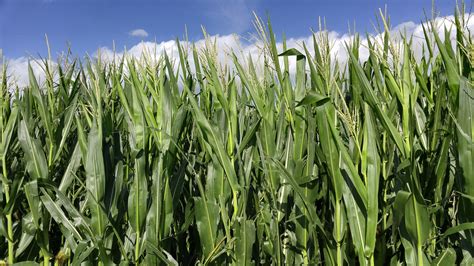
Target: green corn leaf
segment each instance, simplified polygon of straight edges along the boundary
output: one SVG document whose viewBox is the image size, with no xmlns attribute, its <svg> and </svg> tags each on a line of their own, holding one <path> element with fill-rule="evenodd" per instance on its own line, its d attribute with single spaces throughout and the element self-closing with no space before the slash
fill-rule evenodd
<svg viewBox="0 0 474 266">
<path fill-rule="evenodd" d="M 225 151 L 223 142 L 218 133 L 214 130 L 209 122 L 202 112 L 197 104 L 196 100 L 192 96 L 188 98 L 192 108 L 192 112 L 205 140 L 210 144 L 212 148 L 216 153 L 216 155 L 225 171 L 227 178 L 232 189 L 234 194 L 240 190 L 240 187 L 238 183 L 236 174 L 229 157 Z M 192 94 L 187 87 L 184 88 L 190 96 Z"/>
<path fill-rule="evenodd" d="M 203 256 L 208 257 L 214 249 L 215 247 L 217 235 L 217 228 L 219 221 L 219 208 L 216 202 L 208 201 L 200 197 L 196 197 L 198 198 L 194 198 L 195 210 L 195 216 L 197 228 L 198 232 L 199 232 L 200 242 L 202 246 Z"/>
<path fill-rule="evenodd" d="M 81 155 L 80 147 L 79 142 L 75 145 L 75 147 L 73 151 L 68 164 L 61 179 L 61 183 L 59 185 L 58 189 L 63 193 L 65 193 L 75 178 L 75 175 L 77 170 L 80 166 L 82 156 Z"/>
<path fill-rule="evenodd" d="M 22 148 L 25 153 L 27 160 L 27 168 L 28 172 L 33 179 L 38 179 L 42 178 L 44 179 L 48 178 L 48 167 L 45 155 L 40 143 L 37 139 L 32 138 L 28 130 L 25 120 L 21 120 L 18 131 L 18 138 Z"/>
<path fill-rule="evenodd" d="M 448 229 L 442 234 L 442 238 L 444 238 L 453 234 L 461 232 L 467 230 L 474 230 L 474 222 L 469 222 L 467 223 L 463 223 L 456 226 L 454 226 Z"/>
<path fill-rule="evenodd" d="M 330 98 L 326 96 L 320 94 L 314 91 L 308 91 L 306 96 L 297 104 L 297 106 L 312 105 L 316 106 L 317 107 L 321 106 L 330 101 Z"/>
<path fill-rule="evenodd" d="M 376 133 L 376 129 L 373 121 L 373 117 L 368 105 L 365 105 L 365 122 L 363 134 L 364 134 L 364 138 L 362 152 L 362 164 L 363 174 L 365 177 L 368 197 L 367 212 L 367 223 L 365 241 L 366 241 L 365 256 L 368 257 L 372 256 L 375 248 L 377 226 L 378 220 L 378 212 L 379 210 L 378 203 L 380 175 L 380 161 L 377 146 L 377 141 L 378 137 Z"/>
<path fill-rule="evenodd" d="M 474 140 L 474 89 L 466 79 L 462 77 L 459 93 L 459 105 L 457 115 L 457 137 L 458 141 L 457 145 L 459 153 L 459 161 L 462 171 L 462 176 L 463 192 L 468 195 L 474 198 Z"/>
<path fill-rule="evenodd" d="M 41 200 L 43 203 L 45 207 L 49 212 L 51 216 L 58 224 L 62 224 L 68 230 L 73 234 L 76 239 L 81 240 L 83 239 L 81 235 L 77 230 L 74 225 L 67 217 L 63 211 L 61 210 L 61 206 L 58 206 L 51 198 L 46 191 L 47 190 L 42 189 L 42 193 Z"/>
<path fill-rule="evenodd" d="M 448 84 L 450 89 L 454 96 L 458 95 L 460 77 L 457 71 L 456 64 L 451 56 L 450 56 L 448 47 L 440 40 L 438 32 L 433 22 L 431 25 L 433 35 L 435 39 L 438 48 L 443 60 L 445 67 L 447 75 Z M 446 44 L 450 44 L 449 40 Z M 448 36 L 450 35 L 445 35 Z"/>
<path fill-rule="evenodd" d="M 15 104 L 12 109 L 6 125 L 2 130 L 2 136 L 0 148 L 0 153 L 3 159 L 4 158 L 5 158 L 9 148 L 14 130 L 17 125 L 17 124 L 19 109 Z"/>
<path fill-rule="evenodd" d="M 444 250 L 432 263 L 431 265 L 435 266 L 448 265 L 455 265 L 456 261 L 456 255 L 455 251 L 451 248 L 447 248 L 449 249 Z"/>
<path fill-rule="evenodd" d="M 409 198 L 405 207 L 405 223 L 407 231 L 414 243 L 416 243 L 418 260 L 425 254 L 420 254 L 421 248 L 427 240 L 431 229 L 428 211 L 425 205 L 421 203 L 420 204 L 414 195 L 415 194 L 411 194 Z"/>
<path fill-rule="evenodd" d="M 29 205 L 32 217 L 33 224 L 35 225 L 35 228 L 41 230 L 42 228 L 40 223 L 41 215 L 41 209 L 39 193 L 37 181 L 36 180 L 28 182 L 24 186 L 25 194 Z"/>
<path fill-rule="evenodd" d="M 128 199 L 128 212 L 130 216 L 130 224 L 134 231 L 137 235 L 137 237 L 142 233 L 142 229 L 146 218 L 147 206 L 148 189 L 146 172 L 145 171 L 145 155 L 141 155 L 139 158 L 135 159 L 135 166 L 134 164 L 135 172 L 133 177 L 133 181 Z"/>
<path fill-rule="evenodd" d="M 255 242 L 255 232 L 256 230 L 254 222 L 250 220 L 244 220 L 241 222 L 236 224 L 235 231 L 235 235 L 237 236 L 236 241 L 235 253 L 236 255 L 236 261 L 237 265 L 251 265 L 252 253 L 252 249 Z"/>
<path fill-rule="evenodd" d="M 105 195 L 105 173 L 102 149 L 102 141 L 95 122 L 89 134 L 88 138 L 87 155 L 85 164 L 86 180 L 86 187 L 89 192 L 88 196 L 93 198 L 88 200 L 88 203 L 91 214 L 91 223 L 94 233 L 99 236 L 103 235 L 105 228 L 105 222 L 104 213 L 100 205 Z"/>
<path fill-rule="evenodd" d="M 51 143 L 53 140 L 53 132 L 51 127 L 52 125 L 51 117 L 50 116 L 45 103 L 44 102 L 43 97 L 40 91 L 40 89 L 33 71 L 31 66 L 32 65 L 28 64 L 28 68 L 29 78 L 31 90 L 33 96 L 39 112 L 43 125 L 46 130 L 48 137 Z"/>
<path fill-rule="evenodd" d="M 54 162 L 58 160 L 61 154 L 63 148 L 66 143 L 67 138 L 70 136 L 69 132 L 73 123 L 75 117 L 75 113 L 77 104 L 77 98 L 78 100 L 77 94 L 67 108 L 67 110 L 63 118 L 62 119 L 62 124 L 64 125 L 61 131 L 61 139 L 58 146 L 54 160 Z"/>
<path fill-rule="evenodd" d="M 362 89 L 366 101 L 374 111 L 377 117 L 381 120 L 382 124 L 390 134 L 390 137 L 393 139 L 402 155 L 406 157 L 406 152 L 403 140 L 400 134 L 395 127 L 392 122 L 388 117 L 386 113 L 381 109 L 380 105 L 374 94 L 372 87 L 365 74 L 362 68 L 359 64 L 357 60 L 352 53 L 350 53 L 351 61 L 354 66 L 355 71 L 360 82 Z"/>
</svg>

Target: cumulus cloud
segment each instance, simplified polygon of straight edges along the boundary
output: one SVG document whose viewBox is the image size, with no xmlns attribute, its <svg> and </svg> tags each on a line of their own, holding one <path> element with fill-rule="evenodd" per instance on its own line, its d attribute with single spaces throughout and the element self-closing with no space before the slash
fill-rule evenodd
<svg viewBox="0 0 474 266">
<path fill-rule="evenodd" d="M 252 42 L 243 41 L 239 35 L 233 34 L 229 35 L 216 35 L 194 42 L 195 48 L 204 49 L 207 42 L 211 42 L 216 49 L 218 64 L 232 67 L 232 59 L 230 55 L 233 51 L 243 62 L 250 56 L 256 64 L 257 71 L 263 67 L 263 63 L 264 46 L 261 40 L 256 40 Z M 124 55 L 139 59 L 145 57 L 151 62 L 157 62 L 164 51 L 177 68 L 179 57 L 177 45 L 174 40 L 159 42 L 140 42 L 127 50 L 115 51 L 107 47 L 102 47 L 92 56 L 106 62 L 121 59 Z M 395 26 L 391 30 L 391 40 L 396 53 L 401 54 L 403 47 L 403 37 L 412 38 L 412 49 L 417 60 L 428 53 L 424 35 L 422 25 L 412 22 L 406 22 Z M 337 62 L 341 65 L 345 64 L 349 58 L 346 45 L 351 43 L 353 36 L 349 34 L 342 34 L 334 31 L 315 32 L 316 39 L 324 38 L 329 42 L 331 62 L 333 66 Z M 9 61 L 9 73 L 13 74 L 18 85 L 28 85 L 28 70 L 27 66 L 28 58 L 22 57 Z M 442 40 L 446 37 L 450 39 L 454 47 L 456 32 L 453 16 L 439 17 L 433 22 Z M 287 47 L 301 50 L 304 42 L 311 54 L 313 50 L 313 39 L 312 35 L 296 38 L 287 39 Z M 360 39 L 359 57 L 361 61 L 365 61 L 369 56 L 367 36 Z M 381 46 L 383 42 L 383 34 L 373 34 L 368 36 L 372 43 Z M 474 31 L 474 19 L 469 19 L 471 14 L 466 14 L 466 28 L 471 35 Z M 292 75 L 296 70 L 296 58 L 289 58 L 289 71 Z M 193 44 L 182 40 L 183 47 L 189 52 Z M 34 69 L 35 74 L 41 75 L 41 69 L 37 65 Z M 283 52 L 283 43 L 277 43 L 277 50 Z M 188 59 L 192 69 L 194 69 L 194 63 L 191 55 Z M 444 28 L 451 29 L 450 35 L 445 37 Z M 435 37 L 429 35 L 432 44 Z"/>
<path fill-rule="evenodd" d="M 216 35 L 208 37 L 215 45 L 220 63 L 232 59 L 228 56 L 233 50 L 244 57 L 251 56 L 257 62 L 262 56 L 262 44 L 260 40 L 255 41 L 250 43 L 242 41 L 240 36 L 232 34 L 230 35 Z M 420 59 L 423 55 L 427 53 L 425 38 L 423 31 L 423 25 L 426 29 L 431 26 L 427 23 L 419 24 L 409 21 L 392 27 L 390 33 L 393 46 L 399 50 L 394 52 L 401 52 L 403 47 L 403 38 L 412 39 L 412 48 L 416 59 Z M 325 37 L 329 43 L 331 59 L 333 63 L 338 62 L 343 65 L 348 59 L 348 55 L 346 45 L 351 43 L 353 39 L 353 35 L 340 33 L 335 31 L 321 31 L 315 33 L 317 39 Z M 130 56 L 138 58 L 144 55 L 159 57 L 165 50 L 170 58 L 178 59 L 179 55 L 175 41 L 154 42 L 141 42 L 125 52 Z M 442 40 L 446 38 L 444 28 L 450 30 L 450 36 L 446 36 L 455 44 L 455 39 L 456 31 L 454 23 L 454 16 L 448 16 L 435 19 L 434 24 Z M 304 42 L 311 53 L 313 50 L 313 38 L 311 34 L 300 38 L 291 38 L 287 40 L 287 47 L 301 49 Z M 369 55 L 367 37 L 362 36 L 360 41 L 359 56 L 361 61 L 365 61 Z M 383 34 L 373 34 L 368 37 L 373 44 L 379 45 L 383 45 Z M 474 32 L 474 19 L 469 19 L 471 14 L 465 14 L 466 23 L 466 27 L 469 32 Z M 196 48 L 204 48 L 206 40 L 203 39 L 195 42 Z M 100 49 L 106 54 L 110 54 L 111 50 L 106 47 Z M 277 50 L 283 51 L 283 43 L 277 43 Z M 295 61 L 292 65 L 290 58 L 290 72 L 296 68 Z M 433 44 L 434 36 L 429 33 L 428 37 Z M 185 46 L 191 47 L 189 43 L 180 42 Z M 117 54 L 119 56 L 123 55 L 125 51 Z"/>
<path fill-rule="evenodd" d="M 148 32 L 143 29 L 135 29 L 131 31 L 130 30 L 129 35 L 135 37 L 139 37 L 144 38 L 149 36 Z"/>
</svg>

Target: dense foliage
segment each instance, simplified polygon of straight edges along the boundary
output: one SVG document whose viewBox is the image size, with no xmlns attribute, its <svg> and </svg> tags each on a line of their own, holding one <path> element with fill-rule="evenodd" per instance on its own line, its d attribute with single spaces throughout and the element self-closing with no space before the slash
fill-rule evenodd
<svg viewBox="0 0 474 266">
<path fill-rule="evenodd" d="M 315 34 L 313 44 L 291 49 L 278 49 L 271 26 L 256 20 L 263 52 L 261 62 L 235 51 L 227 56 L 227 65 L 220 64 L 211 38 L 202 49 L 177 43 L 179 58 L 173 61 L 164 52 L 157 61 L 145 57 L 138 59 L 126 55 L 107 62 L 99 60 L 60 60 L 56 65 L 47 60 L 41 62 L 46 79 L 39 83 L 30 66 L 29 86 L 20 89 L 14 86 L 4 66 L 1 82 L 0 107 L 0 151 L 2 166 L 0 198 L 0 256 L 8 263 L 27 261 L 39 263 L 101 265 L 118 264 L 270 264 L 381 265 L 385 264 L 450 265 L 455 263 L 474 264 L 474 90 L 473 51 L 472 37 L 465 27 L 466 17 L 457 15 L 453 29 L 438 29 L 432 21 L 424 24 L 424 53 L 420 60 L 415 58 L 410 35 L 395 40 L 386 22 L 381 35 L 367 40 L 368 60 L 360 60 L 361 41 L 357 34 L 347 44 L 348 61 L 339 63 L 331 59 L 331 44 L 326 33 Z M 456 31 L 454 43 L 438 35 L 450 36 L 449 30 Z M 291 60 L 296 60 L 296 71 L 289 71 Z"/>
</svg>

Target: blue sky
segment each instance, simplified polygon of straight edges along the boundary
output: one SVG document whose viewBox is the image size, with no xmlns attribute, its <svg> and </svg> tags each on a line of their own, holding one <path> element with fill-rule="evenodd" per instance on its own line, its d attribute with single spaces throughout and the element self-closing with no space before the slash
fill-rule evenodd
<svg viewBox="0 0 474 266">
<path fill-rule="evenodd" d="M 120 51 L 124 46 L 130 47 L 144 40 L 161 42 L 184 36 L 186 25 L 189 38 L 194 41 L 202 38 L 201 25 L 205 26 L 209 33 L 223 35 L 234 33 L 246 36 L 253 31 L 252 18 L 252 10 L 260 16 L 270 15 L 273 27 L 277 34 L 285 33 L 288 37 L 296 38 L 310 35 L 310 28 L 318 29 L 318 17 L 325 17 L 328 29 L 343 33 L 348 32 L 348 24 L 356 23 L 356 29 L 360 32 L 372 31 L 378 9 L 387 6 L 393 25 L 408 21 L 418 23 L 423 19 L 425 10 L 429 15 L 431 8 L 431 0 L 313 0 L 294 0 L 290 1 L 276 0 L 231 0 L 227 1 L 211 0 L 160 0 L 156 1 L 146 0 L 81 0 L 0 0 L 0 47 L 6 57 L 13 58 L 28 55 L 47 55 L 44 34 L 48 35 L 53 55 L 65 50 L 70 42 L 74 54 L 81 55 L 94 52 L 99 47 L 112 47 L 113 40 Z M 452 14 L 455 6 L 455 0 L 444 1 L 438 0 L 436 4 L 437 11 L 443 16 Z M 138 31 L 135 37 L 129 33 L 139 28 L 146 32 Z"/>
</svg>

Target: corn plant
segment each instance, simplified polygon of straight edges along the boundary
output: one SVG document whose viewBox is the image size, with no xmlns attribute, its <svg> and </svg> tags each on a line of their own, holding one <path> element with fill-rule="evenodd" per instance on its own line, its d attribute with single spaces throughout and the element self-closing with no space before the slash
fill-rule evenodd
<svg viewBox="0 0 474 266">
<path fill-rule="evenodd" d="M 284 37 L 281 50 L 271 25 L 257 18 L 255 22 L 261 45 L 261 59 L 234 50 L 228 52 L 226 64 L 219 60 L 216 44 L 205 32 L 206 44 L 202 47 L 176 41 L 179 57 L 171 58 L 165 51 L 155 58 L 149 54 L 137 59 L 126 54 L 109 61 L 98 58 L 74 59 L 69 53 L 55 64 L 48 60 L 30 63 L 42 65 L 45 78 L 41 83 L 29 66 L 29 86 L 18 89 L 7 74 L 7 64 L 2 69 L 0 99 L 0 156 L 2 162 L 0 200 L 0 254 L 7 265 L 23 262 L 47 265 L 173 264 L 246 265 L 257 264 L 358 265 L 472 265 L 474 261 L 474 86 L 472 35 L 466 29 L 467 17 L 456 12 L 453 29 L 439 29 L 434 20 L 424 23 L 423 56 L 415 59 L 412 36 L 393 37 L 388 17 L 381 14 L 382 30 L 376 38 L 367 35 L 365 47 L 356 33 L 346 45 L 348 62 L 337 61 L 331 54 L 331 42 L 325 30 L 313 34 L 313 42 L 289 49 Z M 290 60 L 296 60 L 296 71 L 290 71 Z M 359 53 L 364 49 L 369 52 L 366 61 Z M 454 42 L 448 37 L 456 30 Z"/>
</svg>

